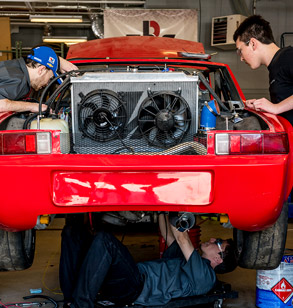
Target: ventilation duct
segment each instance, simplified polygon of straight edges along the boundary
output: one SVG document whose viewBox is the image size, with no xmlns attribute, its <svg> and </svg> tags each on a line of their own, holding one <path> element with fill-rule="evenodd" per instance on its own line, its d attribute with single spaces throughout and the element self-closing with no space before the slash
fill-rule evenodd
<svg viewBox="0 0 293 308">
<path fill-rule="evenodd" d="M 102 28 L 103 28 L 103 22 L 102 18 L 98 15 L 92 15 L 90 16 L 91 22 L 91 27 L 93 32 L 96 37 L 101 39 L 104 38 L 104 32 Z"/>
</svg>

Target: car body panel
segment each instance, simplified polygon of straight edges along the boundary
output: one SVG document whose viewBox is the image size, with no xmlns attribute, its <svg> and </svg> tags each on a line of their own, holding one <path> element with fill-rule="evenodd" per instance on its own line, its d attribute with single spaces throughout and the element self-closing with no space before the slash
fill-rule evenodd
<svg viewBox="0 0 293 308">
<path fill-rule="evenodd" d="M 104 155 L 55 154 L 53 155 L 27 155 L 20 160 L 18 156 L 2 157 L 1 164 L 2 191 L 9 194 L 2 193 L 0 197 L 0 203 L 7 205 L 0 208 L 0 224 L 2 228 L 13 230 L 22 230 L 34 227 L 38 216 L 44 214 L 53 214 L 78 212 L 136 210 L 155 211 L 163 210 L 184 211 L 199 213 L 227 213 L 234 227 L 245 230 L 258 230 L 270 225 L 276 220 L 281 210 L 285 197 L 285 183 L 276 179 L 283 178 L 287 168 L 288 155 L 258 155 L 241 157 L 233 156 L 228 157 L 211 155 L 201 156 L 152 156 L 148 157 L 140 155 L 130 156 L 111 155 L 111 157 Z M 192 176 L 203 173 L 213 175 L 212 202 L 206 205 L 183 202 L 184 198 L 178 198 L 178 184 L 175 190 L 168 191 L 169 195 L 167 203 L 155 202 L 154 191 L 165 184 L 166 180 L 157 176 L 159 174 L 177 174 L 188 174 Z M 92 190 L 86 191 L 84 186 L 92 184 L 90 175 L 86 181 L 87 175 L 99 174 L 98 182 L 100 187 L 109 185 L 110 178 L 114 194 L 113 198 L 98 200 L 92 205 L 75 204 L 71 206 L 62 206 L 54 204 L 60 195 L 60 190 L 64 189 L 64 196 L 68 195 L 74 191 L 77 196 L 90 198 Z M 132 174 L 129 183 L 135 186 L 143 180 L 144 185 L 148 182 L 151 199 L 145 200 L 143 204 L 128 203 L 129 199 L 136 198 L 140 193 L 121 188 L 121 180 L 125 175 L 127 179 L 130 173 Z M 79 185 L 75 183 L 67 183 L 66 187 L 58 188 L 56 180 L 56 174 L 78 174 L 77 180 L 83 179 Z M 108 179 L 104 179 L 103 173 L 111 175 Z M 202 194 L 206 198 L 207 190 Z M 249 185 L 249 194 L 246 192 Z M 201 199 L 197 196 L 195 200 Z"/>
<path fill-rule="evenodd" d="M 126 58 L 144 58 L 148 59 L 157 58 L 175 58 L 179 57 L 178 52 L 185 51 L 192 53 L 204 54 L 205 52 L 202 43 L 178 39 L 159 37 L 146 36 L 128 37 L 122 37 L 110 38 L 99 40 L 93 40 L 88 42 L 72 45 L 69 50 L 67 56 L 68 59 L 77 58 L 108 58 L 110 59 L 117 58 L 121 59 Z"/>
</svg>

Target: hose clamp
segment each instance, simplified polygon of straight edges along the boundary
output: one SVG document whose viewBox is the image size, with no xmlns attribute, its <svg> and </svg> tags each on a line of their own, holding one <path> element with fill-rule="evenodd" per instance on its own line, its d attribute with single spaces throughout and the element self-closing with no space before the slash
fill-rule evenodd
<svg viewBox="0 0 293 308">
<path fill-rule="evenodd" d="M 205 103 L 204 103 L 208 110 L 215 116 L 219 116 L 220 115 L 216 113 L 210 106 L 206 100 Z"/>
</svg>

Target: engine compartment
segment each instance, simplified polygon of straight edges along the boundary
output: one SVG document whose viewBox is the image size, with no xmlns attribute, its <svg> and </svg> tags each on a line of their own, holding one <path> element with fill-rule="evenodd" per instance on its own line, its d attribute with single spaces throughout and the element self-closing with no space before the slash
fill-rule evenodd
<svg viewBox="0 0 293 308">
<path fill-rule="evenodd" d="M 205 155 L 207 151 L 207 132 L 211 130 L 255 130 L 268 129 L 267 124 L 260 118 L 244 109 L 244 105 L 238 94 L 232 81 L 227 73 L 218 68 L 204 75 L 203 71 L 191 69 L 153 68 L 143 69 L 127 67 L 123 70 L 120 66 L 119 69 L 86 69 L 78 73 L 67 76 L 62 85 L 55 89 L 46 102 L 48 109 L 54 111 L 45 113 L 38 122 L 35 115 L 19 114 L 11 118 L 4 125 L 6 130 L 21 129 L 52 129 L 61 131 L 61 152 L 76 154 L 104 154 L 177 155 Z M 47 87 L 42 94 L 40 104 L 44 99 Z"/>
<path fill-rule="evenodd" d="M 78 153 L 108 154 L 119 153 L 141 153 L 158 152 L 176 145 L 193 140 L 193 135 L 197 133 L 198 121 L 198 76 L 188 76 L 182 72 L 163 73 L 159 72 L 143 72 L 131 73 L 127 72 L 105 73 L 87 73 L 80 77 L 71 77 L 72 89 L 71 93 L 72 109 L 72 122 L 74 150 Z"/>
</svg>

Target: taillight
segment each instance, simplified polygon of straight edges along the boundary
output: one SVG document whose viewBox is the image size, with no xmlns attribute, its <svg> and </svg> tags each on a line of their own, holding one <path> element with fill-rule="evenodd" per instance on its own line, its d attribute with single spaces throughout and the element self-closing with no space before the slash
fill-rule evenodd
<svg viewBox="0 0 293 308">
<path fill-rule="evenodd" d="M 52 147 L 51 136 L 50 132 L 31 132 L 25 133 L 13 132 L 4 132 L 0 134 L 0 155 L 27 154 L 50 154 L 52 151 Z"/>
<path fill-rule="evenodd" d="M 261 133 L 257 134 L 253 133 L 241 133 L 243 134 L 235 133 L 220 133 L 215 135 L 215 150 L 216 154 L 221 155 L 228 155 L 251 154 L 285 154 L 289 152 L 289 147 L 288 138 L 286 133 Z"/>
</svg>

